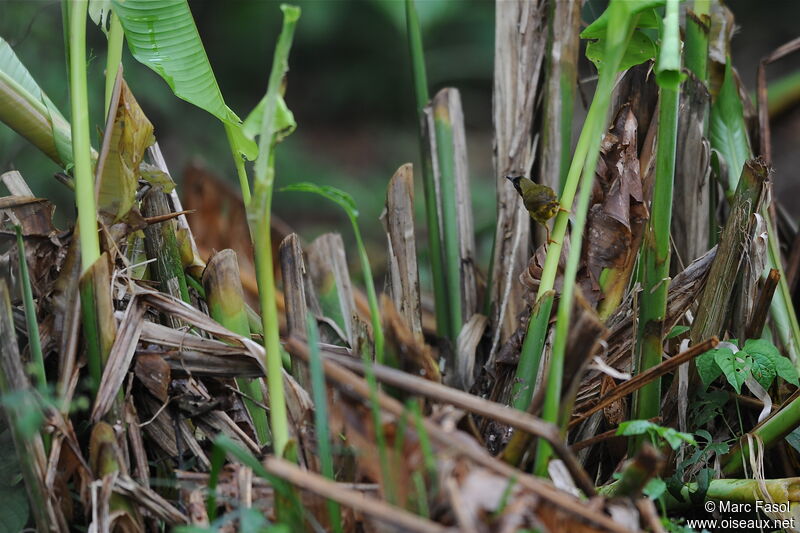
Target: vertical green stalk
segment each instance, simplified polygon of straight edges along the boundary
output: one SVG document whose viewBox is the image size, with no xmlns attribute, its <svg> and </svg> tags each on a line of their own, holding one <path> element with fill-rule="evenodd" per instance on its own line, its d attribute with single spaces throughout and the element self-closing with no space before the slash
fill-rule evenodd
<svg viewBox="0 0 800 533">
<path fill-rule="evenodd" d="M 703 15 L 687 11 L 686 26 L 685 59 L 686 66 L 702 83 L 707 83 L 708 77 L 708 58 L 709 36 L 709 28 L 710 20 L 708 15 Z"/>
<path fill-rule="evenodd" d="M 47 386 L 46 375 L 43 360 L 39 330 L 36 314 L 36 309 L 34 304 L 29 272 L 25 254 L 24 244 L 21 231 L 21 226 L 15 226 L 18 251 L 18 256 L 20 272 L 20 283 L 22 289 L 30 355 L 32 360 L 33 371 L 36 378 L 37 386 L 40 390 L 44 390 Z"/>
<path fill-rule="evenodd" d="M 227 123 L 224 123 L 227 138 L 229 143 L 241 189 L 243 201 L 245 205 L 249 205 L 251 198 L 251 191 L 244 160 L 240 153 L 233 135 L 233 126 Z"/>
<path fill-rule="evenodd" d="M 69 70 L 71 116 L 71 129 L 77 211 L 81 256 L 81 275 L 95 276 L 88 271 L 100 257 L 100 247 L 97 227 L 95 197 L 90 138 L 86 62 L 86 22 L 89 3 L 85 0 L 63 0 L 66 5 L 68 16 Z M 87 350 L 87 359 L 94 391 L 100 385 L 104 354 L 101 344 L 101 335 L 97 320 L 99 315 L 95 307 L 95 292 L 91 279 L 82 280 L 80 295 L 81 299 L 82 321 Z"/>
<path fill-rule="evenodd" d="M 100 256 L 100 245 L 97 231 L 93 173 L 92 169 L 86 63 L 86 25 L 88 0 L 71 0 L 69 12 L 69 71 L 71 114 L 71 126 L 76 198 L 81 247 L 82 271 L 85 272 Z"/>
<path fill-rule="evenodd" d="M 310 313 L 307 318 L 307 334 L 309 350 L 309 362 L 314 406 L 315 428 L 318 455 L 320 459 L 321 473 L 331 481 L 335 480 L 328 420 L 327 399 L 324 374 L 319 347 L 319 336 L 316 321 Z M 338 503 L 329 499 L 326 501 L 332 530 L 336 533 L 342 533 L 342 522 L 341 511 Z"/>
<path fill-rule="evenodd" d="M 284 18 L 281 32 L 275 49 L 264 107 L 258 157 L 255 163 L 255 176 L 254 195 L 247 204 L 248 220 L 255 250 L 255 259 L 266 354 L 267 381 L 270 398 L 270 417 L 275 455 L 282 456 L 288 440 L 288 424 L 282 377 L 281 351 L 272 256 L 271 229 L 271 202 L 275 175 L 274 156 L 276 139 L 275 122 L 277 102 L 283 78 L 288 69 L 288 57 L 297 21 L 301 10 L 295 6 L 281 5 Z"/>
<path fill-rule="evenodd" d="M 118 17 L 112 12 L 110 15 L 110 27 L 108 35 L 108 42 L 105 81 L 105 94 L 104 105 L 105 115 L 109 114 L 108 113 L 118 70 L 121 62 L 124 38 L 124 32 Z"/>
<path fill-rule="evenodd" d="M 375 359 L 378 364 L 384 364 L 384 335 L 382 327 L 377 298 L 371 269 L 366 251 L 356 219 L 351 213 L 348 213 L 353 229 L 356 240 L 360 263 L 365 287 L 366 287 L 375 347 Z"/>
<path fill-rule="evenodd" d="M 572 206 L 582 174 L 586 176 L 586 183 L 591 185 L 603 129 L 617 70 L 633 31 L 638 14 L 631 14 L 632 5 L 627 2 L 616 0 L 609 5 L 610 15 L 606 45 L 606 64 L 598 73 L 598 84 L 571 162 L 560 200 L 561 205 L 566 208 Z M 552 294 L 559 260 L 569 220 L 569 213 L 561 211 L 556 217 L 552 234 L 553 242 L 548 247 L 537 296 L 537 304 L 530 320 L 515 377 L 515 388 L 526 390 L 533 388 L 536 378 L 536 372 L 545 340 L 549 314 L 552 307 Z M 572 233 L 570 250 L 574 253 L 580 253 L 580 240 L 583 228 L 576 226 Z M 553 389 L 552 395 L 560 394 L 560 384 L 548 379 L 548 390 Z M 528 392 L 528 402 L 515 402 L 515 408 L 527 409 L 532 390 Z M 565 286 L 574 282 L 574 272 L 572 277 L 565 275 Z M 549 456 L 549 446 L 543 443 L 544 448 L 542 458 Z M 566 305 L 563 296 L 560 305 Z M 579 217 L 585 220 L 585 212 Z M 562 370 L 554 370 L 550 370 L 559 374 Z M 568 317 L 570 311 L 564 310 Z"/>
<path fill-rule="evenodd" d="M 660 93 L 656 169 L 653 197 L 651 205 L 651 217 L 646 229 L 642 254 L 643 276 L 638 326 L 634 355 L 635 367 L 633 372 L 640 373 L 660 363 L 663 355 L 664 319 L 666 311 L 670 258 L 670 230 L 672 211 L 672 197 L 676 156 L 676 146 L 681 74 L 680 41 L 678 25 L 678 0 L 668 0 L 658 64 L 656 70 L 656 80 L 660 87 Z M 661 379 L 656 379 L 634 394 L 633 407 L 633 418 L 646 420 L 659 415 L 661 396 Z M 631 444 L 636 450 L 641 445 L 642 439 L 632 439 Z"/>
<path fill-rule="evenodd" d="M 415 7 L 414 0 L 406 0 L 406 21 L 416 100 L 420 145 L 428 238 L 432 274 L 437 331 L 440 336 L 447 336 L 450 321 L 445 279 L 442 261 L 442 252 L 441 237 L 430 149 L 430 145 L 426 140 L 424 110 L 430 100 L 429 96 L 421 31 Z"/>
<path fill-rule="evenodd" d="M 455 156 L 453 136 L 453 126 L 449 116 L 447 100 L 440 102 L 436 96 L 433 106 L 434 124 L 436 143 L 442 208 L 441 212 L 442 218 L 441 223 L 444 248 L 444 278 L 448 312 L 447 321 L 448 337 L 454 347 L 462 326 L 461 297 L 461 263 L 456 205 L 455 166 Z"/>
</svg>

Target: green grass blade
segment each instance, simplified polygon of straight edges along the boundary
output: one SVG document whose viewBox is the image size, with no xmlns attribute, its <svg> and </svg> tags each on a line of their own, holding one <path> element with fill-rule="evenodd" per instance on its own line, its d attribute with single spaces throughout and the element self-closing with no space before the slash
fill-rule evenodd
<svg viewBox="0 0 800 533">
<path fill-rule="evenodd" d="M 18 256 L 20 272 L 20 279 L 23 296 L 24 307 L 28 337 L 29 349 L 38 388 L 41 390 L 46 390 L 47 383 L 44 365 L 38 324 L 36 314 L 36 308 L 34 303 L 29 271 L 27 263 L 21 230 L 21 226 L 15 226 L 18 251 Z"/>
<path fill-rule="evenodd" d="M 449 111 L 448 97 L 441 92 L 436 95 L 431 105 L 437 154 L 436 158 L 441 199 L 441 234 L 443 238 L 442 246 L 444 253 L 444 280 L 446 291 L 448 314 L 446 331 L 451 342 L 455 347 L 462 325 L 462 302 L 461 263 L 456 202 L 456 157 L 454 139 L 454 130 Z"/>
<path fill-rule="evenodd" d="M 406 0 L 405 5 L 408 42 L 411 61 L 415 95 L 422 167 L 423 185 L 425 201 L 426 219 L 434 295 L 434 303 L 437 331 L 440 336 L 446 336 L 450 322 L 443 262 L 441 237 L 430 147 L 426 132 L 424 110 L 430 100 L 429 95 L 422 37 L 414 0 Z"/>
<path fill-rule="evenodd" d="M 354 200 L 349 194 L 335 187 L 318 185 L 308 182 L 301 182 L 281 188 L 281 192 L 308 192 L 320 195 L 340 206 L 346 213 L 351 222 L 356 241 L 358 254 L 369 305 L 375 346 L 375 360 L 382 365 L 384 361 L 384 336 L 373 276 L 368 257 L 357 222 L 358 210 Z"/>
<path fill-rule="evenodd" d="M 314 405 L 315 431 L 316 435 L 318 456 L 320 460 L 322 474 L 331 481 L 335 481 L 333 461 L 330 439 L 330 431 L 328 421 L 327 398 L 324 374 L 319 346 L 319 337 L 316 320 L 310 313 L 307 319 L 307 333 L 310 359 L 309 363 Z M 343 532 L 341 512 L 339 504 L 329 498 L 326 503 L 332 528 L 335 533 Z"/>
</svg>

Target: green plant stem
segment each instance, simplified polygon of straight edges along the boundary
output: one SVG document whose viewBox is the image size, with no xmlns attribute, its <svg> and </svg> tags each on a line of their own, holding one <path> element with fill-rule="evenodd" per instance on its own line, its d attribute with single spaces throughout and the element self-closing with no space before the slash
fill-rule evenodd
<svg viewBox="0 0 800 533">
<path fill-rule="evenodd" d="M 532 311 L 528 332 L 523 341 L 522 353 L 533 355 L 529 357 L 521 357 L 516 372 L 517 379 L 514 380 L 511 396 L 511 405 L 520 410 L 525 411 L 530 404 L 533 394 L 535 377 L 539 369 L 543 349 L 547 334 L 547 328 L 556 292 L 552 289 L 538 299 Z M 519 379 L 520 376 L 530 376 L 527 380 Z"/>
<path fill-rule="evenodd" d="M 216 518 L 217 512 L 217 496 L 216 491 L 219 479 L 219 475 L 225 463 L 226 453 L 224 449 L 215 443 L 212 450 L 211 463 L 211 467 L 208 480 L 207 491 L 206 510 L 209 522 L 213 523 Z"/>
<path fill-rule="evenodd" d="M 124 32 L 121 24 L 117 16 L 112 12 L 110 15 L 110 27 L 108 35 L 108 40 L 107 57 L 105 79 L 105 94 L 104 105 L 105 115 L 108 115 L 109 108 L 114 88 L 117 73 L 121 62 L 124 38 Z"/>
<path fill-rule="evenodd" d="M 774 227 L 766 206 L 763 206 L 761 214 L 766 222 L 768 235 L 768 254 L 767 269 L 777 269 L 779 273 L 778 287 L 770 304 L 770 313 L 779 337 L 789 354 L 796 368 L 800 368 L 800 330 L 790 291 L 782 265 L 778 235 Z"/>
<path fill-rule="evenodd" d="M 791 402 L 750 432 L 753 437 L 761 440 L 766 450 L 781 442 L 785 437 L 800 425 L 800 397 L 795 397 Z M 749 456 L 749 447 L 746 437 L 744 436 L 738 440 L 741 444 L 736 446 L 726 455 L 722 457 L 723 471 L 725 475 L 734 475 L 742 470 L 745 458 Z"/>
<path fill-rule="evenodd" d="M 607 33 L 606 51 L 607 65 L 598 71 L 598 85 L 584 125 L 562 194 L 561 204 L 572 206 L 580 177 L 581 192 L 576 209 L 574 223 L 570 236 L 570 248 L 559 305 L 555 336 L 546 385 L 542 419 L 555 423 L 559 422 L 563 368 L 572 309 L 575 280 L 581 257 L 582 241 L 597 161 L 597 154 L 618 66 L 622 58 L 638 17 L 630 14 L 624 1 L 615 0 L 609 7 L 610 17 Z M 556 219 L 553 242 L 548 249 L 539 289 L 538 298 L 553 288 L 556 269 L 566 231 L 567 213 L 560 211 Z M 543 439 L 539 439 L 534 465 L 534 472 L 545 477 L 552 448 Z M 540 353 L 526 353 L 524 349 L 520 359 L 541 357 Z M 535 381 L 535 375 L 523 377 L 531 384 Z M 528 333 L 532 333 L 530 326 L 538 322 L 532 318 Z"/>
<path fill-rule="evenodd" d="M 447 336 L 450 322 L 449 311 L 442 257 L 441 235 L 429 142 L 426 137 L 424 110 L 430 100 L 429 96 L 421 31 L 415 7 L 414 0 L 406 0 L 406 18 L 409 49 L 411 60 L 417 110 L 424 193 L 426 213 L 426 219 L 434 295 L 434 303 L 437 331 L 440 336 Z"/>
<path fill-rule="evenodd" d="M 681 74 L 680 39 L 678 31 L 678 0 L 668 0 L 663 26 L 662 41 L 656 77 L 660 90 L 655 181 L 651 209 L 651 217 L 645 230 L 642 254 L 643 273 L 638 325 L 634 353 L 634 372 L 638 374 L 660 363 L 663 356 L 664 320 L 666 313 L 670 260 L 670 234 L 677 137 Z M 661 378 L 652 381 L 634 394 L 632 416 L 637 419 L 651 419 L 659 414 L 661 399 Z M 630 440 L 631 452 L 638 451 L 644 441 L 641 437 Z"/>
<path fill-rule="evenodd" d="M 642 254 L 643 267 L 643 278 L 635 352 L 636 367 L 634 373 L 640 373 L 660 363 L 663 355 L 663 321 L 666 313 L 667 293 L 669 285 L 670 247 L 670 229 L 672 210 L 672 198 L 675 163 L 679 91 L 675 89 L 662 87 L 660 93 L 656 172 L 650 220 L 646 229 Z M 634 419 L 651 419 L 659 414 L 661 394 L 660 378 L 644 386 L 634 397 Z M 640 438 L 631 441 L 641 444 Z"/>
<path fill-rule="evenodd" d="M 710 20 L 706 14 L 705 16 L 695 13 L 687 12 L 686 23 L 686 35 L 685 52 L 686 66 L 702 83 L 707 83 L 708 77 L 708 62 L 709 30 Z"/>
<path fill-rule="evenodd" d="M 461 262 L 456 205 L 455 162 L 453 126 L 449 116 L 447 101 L 441 103 L 436 96 L 433 106 L 434 125 L 440 183 L 441 205 L 441 220 L 444 254 L 444 279 L 446 290 L 448 315 L 447 333 L 452 345 L 456 345 L 457 338 L 462 326 L 461 297 Z"/>
<path fill-rule="evenodd" d="M 264 107 L 258 157 L 255 163 L 255 177 L 254 194 L 247 206 L 249 224 L 255 250 L 255 259 L 266 354 L 267 381 L 270 398 L 270 419 L 273 438 L 273 447 L 276 455 L 282 456 L 288 440 L 288 423 L 283 385 L 280 337 L 272 256 L 271 229 L 271 202 L 275 175 L 274 156 L 276 136 L 275 125 L 276 106 L 283 77 L 288 70 L 288 57 L 297 21 L 300 15 L 300 9 L 293 6 L 281 5 L 284 16 L 282 29 L 275 49 Z"/>
<path fill-rule="evenodd" d="M 233 126 L 227 123 L 224 123 L 226 134 L 228 140 L 238 177 L 242 194 L 243 201 L 245 205 L 249 205 L 251 198 L 251 191 L 244 160 L 237 147 L 235 139 L 233 135 Z"/>
<path fill-rule="evenodd" d="M 36 308 L 34 303 L 29 271 L 25 254 L 24 242 L 22 237 L 21 226 L 15 226 L 20 274 L 20 282 L 23 295 L 24 309 L 26 320 L 29 350 L 32 362 L 33 370 L 39 390 L 42 391 L 46 390 L 47 383 L 42 351 L 38 324 L 36 314 Z"/>
<path fill-rule="evenodd" d="M 357 222 L 356 217 L 350 216 L 350 219 L 356 240 L 359 257 L 369 306 L 375 347 L 375 359 L 378 364 L 384 364 L 384 336 L 376 293 L 370 264 Z"/>
<path fill-rule="evenodd" d="M 318 454 L 320 461 L 321 473 L 331 481 L 335 481 L 334 469 L 330 439 L 330 434 L 328 420 L 327 397 L 325 385 L 325 379 L 319 347 L 319 337 L 316 320 L 309 312 L 307 319 L 307 332 L 309 351 L 309 367 L 310 371 L 314 406 L 315 429 Z M 330 522 L 334 533 L 341 533 L 343 529 L 341 511 L 338 503 L 329 499 L 326 501 Z"/>
<path fill-rule="evenodd" d="M 611 17 L 606 45 L 607 66 L 599 71 L 598 84 L 577 144 L 560 200 L 562 207 L 572 207 L 583 170 L 589 169 L 587 183 L 591 183 L 603 129 L 617 70 L 639 15 L 630 16 L 626 3 L 617 0 L 609 6 Z M 539 313 L 531 316 L 515 377 L 515 387 L 532 388 L 536 380 L 536 371 L 543 347 L 550 307 L 543 300 L 544 305 L 539 305 Z M 551 237 L 553 241 L 549 244 L 537 295 L 537 303 L 553 288 L 569 219 L 569 213 L 560 211 L 556 217 Z M 570 249 L 580 253 L 580 246 L 571 245 Z M 564 284 L 575 283 L 567 275 Z M 528 409 L 521 401 L 516 407 Z M 573 242 L 577 233 L 573 232 Z"/>
<path fill-rule="evenodd" d="M 69 69 L 72 141 L 78 222 L 80 228 L 82 271 L 85 272 L 100 256 L 100 248 L 97 230 L 94 182 L 92 168 L 86 66 L 86 24 L 88 4 L 87 0 L 72 0 L 70 5 L 69 26 Z"/>
</svg>

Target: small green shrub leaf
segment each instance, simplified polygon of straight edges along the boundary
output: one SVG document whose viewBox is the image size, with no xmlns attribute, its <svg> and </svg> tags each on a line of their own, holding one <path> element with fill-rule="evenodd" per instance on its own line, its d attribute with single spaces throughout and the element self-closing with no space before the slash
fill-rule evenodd
<svg viewBox="0 0 800 533">
<path fill-rule="evenodd" d="M 733 386 L 737 393 L 741 393 L 741 388 L 744 383 L 751 372 L 752 366 L 752 359 L 746 352 L 740 351 L 736 353 L 729 349 L 723 349 L 715 355 L 715 362 L 718 364 L 729 383 Z"/>
<path fill-rule="evenodd" d="M 358 218 L 358 212 L 356 204 L 353 198 L 347 193 L 335 187 L 324 185 L 319 185 L 308 182 L 300 182 L 281 188 L 280 192 L 289 192 L 293 191 L 314 193 L 322 196 L 336 203 L 343 208 L 351 219 Z"/>
<path fill-rule="evenodd" d="M 752 359 L 752 366 L 751 371 L 752 375 L 759 384 L 767 390 L 776 377 L 776 366 L 774 360 L 764 353 L 758 352 L 749 352 L 748 354 Z"/>
<path fill-rule="evenodd" d="M 698 356 L 695 360 L 697 371 L 706 389 L 722 372 L 715 359 L 717 352 L 722 350 L 726 350 L 732 354 L 732 351 L 726 348 L 719 349 L 712 349 Z"/>
</svg>

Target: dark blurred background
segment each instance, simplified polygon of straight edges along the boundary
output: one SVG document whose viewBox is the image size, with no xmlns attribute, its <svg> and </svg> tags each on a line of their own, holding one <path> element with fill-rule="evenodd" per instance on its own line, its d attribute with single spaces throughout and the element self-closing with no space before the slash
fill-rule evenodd
<svg viewBox="0 0 800 533">
<path fill-rule="evenodd" d="M 386 182 L 399 165 L 419 159 L 413 91 L 405 37 L 404 3 L 400 0 L 307 0 L 295 2 L 303 9 L 291 55 L 286 99 L 297 120 L 299 129 L 278 148 L 277 185 L 303 180 L 334 185 L 352 193 L 360 207 L 362 224 L 374 249 L 384 246 L 377 218 L 382 210 Z M 488 254 L 495 216 L 491 134 L 491 87 L 494 29 L 494 3 L 486 0 L 417 0 L 417 6 L 423 28 L 431 93 L 447 85 L 461 90 L 466 120 L 476 228 L 483 256 Z M 228 105 L 244 118 L 265 92 L 274 43 L 280 26 L 279 2 L 268 0 L 189 1 L 216 76 Z M 173 96 L 165 83 L 154 73 L 134 61 L 126 51 L 124 63 L 128 83 L 153 124 L 173 176 L 179 181 L 188 163 L 196 161 L 234 185 L 235 175 L 223 128 L 215 118 Z M 59 1 L 53 0 L 0 0 L 0 31 L 54 102 L 68 117 L 68 97 Z M 794 0 L 728 1 L 740 27 L 734 40 L 734 61 L 749 91 L 754 90 L 757 61 L 766 53 L 798 35 L 800 3 Z M 37 194 L 55 200 L 62 225 L 73 218 L 71 193 L 52 178 L 56 166 L 6 127 L 0 124 L 0 171 L 19 169 Z M 274 209 L 307 239 L 336 225 L 350 238 L 342 214 L 320 197 L 291 193 L 277 193 Z M 105 38 L 95 26 L 89 26 L 90 98 L 93 102 L 92 124 L 101 125 Z M 800 68 L 800 58 L 790 58 L 769 69 L 771 79 Z M 583 14 L 588 21 L 603 9 L 603 1 L 587 3 Z M 778 188 L 796 180 L 790 173 L 779 173 Z M 789 146 L 797 147 L 797 126 L 788 129 Z M 776 166 L 791 165 L 776 149 Z M 593 70 L 584 65 L 582 76 L 590 76 Z M 421 193 L 416 206 L 422 208 Z"/>
</svg>

